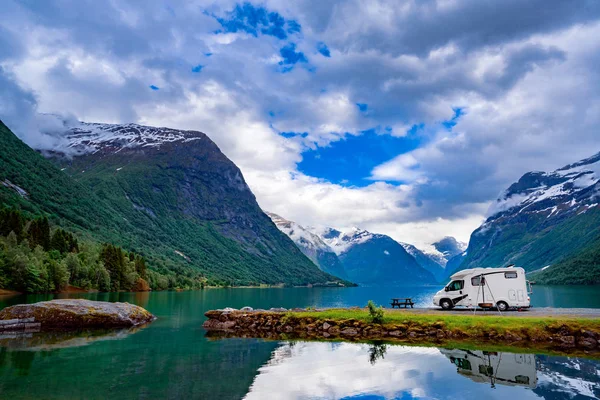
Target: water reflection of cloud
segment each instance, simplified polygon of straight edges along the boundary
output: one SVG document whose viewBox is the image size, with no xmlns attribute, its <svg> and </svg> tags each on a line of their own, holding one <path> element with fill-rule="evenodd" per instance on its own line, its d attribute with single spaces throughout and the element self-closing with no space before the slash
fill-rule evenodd
<svg viewBox="0 0 600 400">
<path fill-rule="evenodd" d="M 520 399 L 539 398 L 536 394 L 525 388 L 497 385 L 495 390 L 485 383 L 477 383 L 458 374 L 456 367 L 436 348 L 409 347 L 403 346 L 388 346 L 385 356 L 372 365 L 369 361 L 370 346 L 366 344 L 341 343 L 333 348 L 330 343 L 300 342 L 291 346 L 286 343 L 274 351 L 271 360 L 259 369 L 259 373 L 245 398 L 249 400 L 270 398 L 287 399 L 337 399 L 367 395 L 378 396 L 384 399 L 405 398 L 444 399 L 483 398 L 495 399 L 516 398 Z"/>
</svg>

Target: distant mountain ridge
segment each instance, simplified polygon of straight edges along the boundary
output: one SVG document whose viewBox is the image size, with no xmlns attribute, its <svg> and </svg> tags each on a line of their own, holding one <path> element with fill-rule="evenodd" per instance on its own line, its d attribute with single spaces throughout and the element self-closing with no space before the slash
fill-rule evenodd
<svg viewBox="0 0 600 400">
<path fill-rule="evenodd" d="M 355 282 L 369 284 L 386 284 L 395 283 L 399 284 L 418 283 L 424 284 L 429 283 L 435 283 L 436 279 L 433 274 L 424 268 L 397 242 L 387 235 L 374 234 L 365 230 L 356 228 L 344 233 L 329 229 L 324 232 L 323 237 L 325 242 L 331 246 L 338 255 L 350 280 Z"/>
<path fill-rule="evenodd" d="M 365 230 L 355 228 L 347 232 L 342 232 L 332 228 L 325 228 L 303 227 L 295 222 L 289 221 L 273 213 L 268 213 L 278 227 L 290 237 L 306 255 L 318 264 L 325 271 L 332 273 L 331 267 L 324 267 L 322 262 L 323 254 L 327 255 L 328 262 L 334 254 L 343 269 L 343 276 L 354 282 L 365 284 L 398 283 L 433 283 L 437 281 L 434 275 L 421 265 L 397 242 L 388 236 L 380 234 L 375 234 Z"/>
<path fill-rule="evenodd" d="M 343 266 L 337 255 L 330 246 L 323 241 L 320 237 L 302 226 L 292 221 L 287 220 L 276 214 L 270 212 L 266 212 L 278 228 L 294 241 L 301 251 L 323 271 L 340 278 L 347 279 L 347 277 Z"/>
<path fill-rule="evenodd" d="M 275 226 L 259 207 L 241 172 L 204 133 L 128 124 L 121 125 L 76 123 L 72 126 L 66 125 L 62 136 L 66 147 L 50 153 L 51 164 L 19 140 L 1 123 L 0 130 L 3 145 L 0 149 L 0 181 L 7 180 L 31 195 L 25 198 L 4 185 L 0 186 L 0 203 L 51 214 L 91 236 L 114 243 L 146 256 L 151 267 L 193 279 L 203 275 L 213 284 L 279 284 L 299 285 L 323 283 L 338 279 L 321 271 L 301 253 L 294 243 Z"/>
<path fill-rule="evenodd" d="M 588 260 L 593 260 L 596 249 L 600 250 L 600 153 L 593 156 L 550 172 L 528 172 L 510 186 L 490 208 L 490 217 L 472 234 L 466 258 L 459 269 L 483 266 L 496 267 L 513 263 L 530 271 L 539 270 L 544 267 L 549 266 L 538 277 L 540 282 L 554 281 L 558 275 L 563 283 L 587 283 L 600 282 L 600 273 L 591 271 L 596 264 L 592 261 L 581 261 L 579 270 L 568 262 L 584 252 Z"/>
<path fill-rule="evenodd" d="M 450 236 L 447 236 L 442 239 L 432 244 L 432 245 L 443 257 L 446 263 L 452 258 L 464 252 L 467 248 L 467 243 L 461 242 Z"/>
<path fill-rule="evenodd" d="M 414 246 L 414 245 L 402 242 L 399 242 L 407 252 L 409 254 L 414 257 L 418 264 L 427 270 L 432 273 L 438 282 L 444 280 L 446 277 L 446 270 L 445 265 L 441 265 L 441 262 L 446 261 L 441 258 L 436 256 L 430 253 L 426 253 Z"/>
</svg>

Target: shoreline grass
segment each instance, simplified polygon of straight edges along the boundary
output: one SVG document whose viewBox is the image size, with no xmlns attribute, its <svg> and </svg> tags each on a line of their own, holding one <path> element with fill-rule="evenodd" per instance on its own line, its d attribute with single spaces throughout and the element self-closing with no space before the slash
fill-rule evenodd
<svg viewBox="0 0 600 400">
<path fill-rule="evenodd" d="M 285 318 L 290 319 L 324 321 L 347 322 L 353 320 L 368 324 L 379 325 L 386 327 L 398 325 L 412 326 L 431 327 L 443 325 L 444 329 L 461 332 L 470 336 L 486 336 L 509 333 L 524 334 L 529 336 L 564 329 L 574 332 L 584 330 L 600 332 L 600 318 L 591 318 L 572 316 L 521 316 L 517 317 L 501 315 L 458 315 L 454 314 L 442 315 L 435 313 L 430 314 L 414 313 L 407 311 L 397 312 L 386 310 L 381 324 L 374 323 L 368 309 L 329 309 L 321 311 L 305 311 L 297 312 L 291 311 L 286 313 Z"/>
</svg>

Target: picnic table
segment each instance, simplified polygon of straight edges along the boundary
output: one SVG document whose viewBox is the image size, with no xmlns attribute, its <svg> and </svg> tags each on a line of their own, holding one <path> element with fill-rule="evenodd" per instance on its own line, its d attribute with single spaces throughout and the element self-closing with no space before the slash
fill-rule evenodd
<svg viewBox="0 0 600 400">
<path fill-rule="evenodd" d="M 414 305 L 413 301 L 412 303 L 412 298 L 392 298 L 392 302 L 390 303 L 392 308 L 396 307 L 400 308 L 402 306 L 406 309 L 409 305 L 412 309 Z"/>
</svg>

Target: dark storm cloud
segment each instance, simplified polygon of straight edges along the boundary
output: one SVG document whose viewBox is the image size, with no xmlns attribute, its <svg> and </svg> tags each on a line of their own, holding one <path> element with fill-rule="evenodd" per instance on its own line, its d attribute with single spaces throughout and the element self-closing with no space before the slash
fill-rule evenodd
<svg viewBox="0 0 600 400">
<path fill-rule="evenodd" d="M 485 0 L 443 1 L 429 0 L 400 2 L 392 1 L 373 2 L 363 7 L 374 12 L 356 12 L 359 1 L 324 2 L 317 0 L 307 0 L 298 5 L 297 9 L 310 10 L 305 16 L 314 23 L 313 29 L 325 33 L 335 31 L 336 27 L 351 21 L 362 27 L 344 35 L 331 38 L 332 43 L 345 50 L 366 51 L 375 45 L 377 49 L 394 55 L 407 54 L 425 55 L 432 50 L 454 42 L 465 52 L 488 46 L 493 46 L 526 38 L 532 35 L 551 32 L 577 24 L 587 23 L 596 20 L 600 13 L 600 2 L 593 0 L 584 0 L 575 2 L 568 0 L 505 0 L 501 1 Z"/>
</svg>

